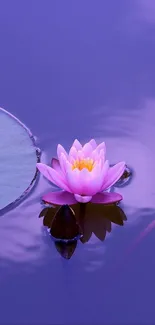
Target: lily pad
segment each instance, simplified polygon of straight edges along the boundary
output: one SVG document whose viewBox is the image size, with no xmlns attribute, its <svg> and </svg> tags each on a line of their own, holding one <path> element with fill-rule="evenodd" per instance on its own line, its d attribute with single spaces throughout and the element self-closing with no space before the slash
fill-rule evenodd
<svg viewBox="0 0 155 325">
<path fill-rule="evenodd" d="M 28 128 L 21 122 L 15 117 L 4 109 L 0 108 L 0 213 L 5 208 L 18 202 L 28 194 L 35 182 L 37 174 L 36 166 L 36 162 L 40 162 L 40 150 L 36 147 L 34 138 L 32 134 Z"/>
</svg>

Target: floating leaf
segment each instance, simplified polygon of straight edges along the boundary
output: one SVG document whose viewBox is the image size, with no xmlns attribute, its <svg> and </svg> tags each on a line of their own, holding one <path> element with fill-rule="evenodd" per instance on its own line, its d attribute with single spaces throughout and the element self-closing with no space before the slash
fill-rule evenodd
<svg viewBox="0 0 155 325">
<path fill-rule="evenodd" d="M 0 208 L 1 212 L 5 207 L 14 203 L 18 203 L 20 199 L 24 198 L 29 191 L 32 187 L 36 178 L 37 173 L 36 168 L 36 162 L 40 162 L 40 154 L 39 149 L 36 148 L 34 138 L 28 128 L 16 118 L 11 114 L 4 110 L 0 108 Z"/>
</svg>

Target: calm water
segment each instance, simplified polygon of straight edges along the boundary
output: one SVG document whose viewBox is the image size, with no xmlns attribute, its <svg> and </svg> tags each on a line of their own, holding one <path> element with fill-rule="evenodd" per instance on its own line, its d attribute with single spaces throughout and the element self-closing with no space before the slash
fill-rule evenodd
<svg viewBox="0 0 155 325">
<path fill-rule="evenodd" d="M 154 0 L 68 1 L 24 1 L 1 1 L 0 38 L 0 105 L 14 114 L 28 126 L 37 137 L 39 146 L 43 151 L 42 159 L 49 162 L 51 157 L 56 154 L 56 143 L 62 143 L 68 149 L 75 137 L 84 142 L 94 137 L 97 141 L 106 141 L 108 156 L 112 164 L 124 159 L 134 172 L 132 182 L 120 190 L 124 197 L 122 205 L 128 219 L 124 227 L 115 226 L 104 242 L 100 241 L 93 235 L 87 244 L 79 243 L 76 252 L 68 262 L 60 256 L 42 226 L 42 220 L 37 218 L 41 209 L 40 196 L 49 189 L 49 185 L 43 178 L 29 197 L 17 208 L 0 219 L 0 324 L 140 324 L 153 324 L 155 320 L 154 302 L 155 298 L 155 258 L 154 254 L 155 236 L 155 228 L 128 254 L 128 250 L 139 235 L 155 218 L 155 127 L 155 6 Z"/>
</svg>

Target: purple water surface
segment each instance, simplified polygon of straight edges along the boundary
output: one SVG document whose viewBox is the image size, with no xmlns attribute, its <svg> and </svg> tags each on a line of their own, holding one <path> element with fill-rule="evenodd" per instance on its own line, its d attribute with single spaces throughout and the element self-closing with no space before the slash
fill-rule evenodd
<svg viewBox="0 0 155 325">
<path fill-rule="evenodd" d="M 42 226 L 42 220 L 37 218 L 41 209 L 40 198 L 50 187 L 46 180 L 41 179 L 34 191 L 20 206 L 0 218 L 0 324 L 137 324 L 153 324 L 155 320 L 154 302 L 155 298 L 155 286 L 154 282 L 155 266 L 154 248 L 155 240 L 155 229 L 148 234 L 131 253 L 127 255 L 128 249 L 139 235 L 155 217 L 155 96 L 155 5 L 153 0 L 105 0 L 65 1 L 61 0 L 1 1 L 0 11 L 0 105 L 15 115 L 27 125 L 37 137 L 38 145 L 43 151 L 42 159 L 49 163 L 52 156 L 56 154 L 56 143 L 61 143 L 68 149 L 75 137 L 84 142 L 94 137 L 97 141 L 105 140 L 107 145 L 107 154 L 112 164 L 124 159 L 134 171 L 133 180 L 126 186 L 118 190 L 125 197 L 122 206 L 128 219 L 124 227 L 113 226 L 112 232 L 103 243 L 93 236 L 87 244 L 79 243 L 76 252 L 68 262 L 60 256 Z"/>
</svg>

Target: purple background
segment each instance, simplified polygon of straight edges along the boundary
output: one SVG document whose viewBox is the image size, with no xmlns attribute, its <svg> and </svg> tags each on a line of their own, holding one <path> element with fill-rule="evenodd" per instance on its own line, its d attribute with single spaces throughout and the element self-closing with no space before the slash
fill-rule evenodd
<svg viewBox="0 0 155 325">
<path fill-rule="evenodd" d="M 154 307 L 155 293 L 155 258 L 154 254 L 155 230 L 151 231 L 135 248 L 130 255 L 126 252 L 139 235 L 155 217 L 155 194 L 154 177 L 155 155 L 154 151 L 155 121 L 155 5 L 153 0 L 123 0 L 71 1 L 45 0 L 21 1 L 1 0 L 0 8 L 0 105 L 14 114 L 26 124 L 38 138 L 38 144 L 43 151 L 43 160 L 49 162 L 51 157 L 56 154 L 56 143 L 61 143 L 68 148 L 75 137 L 84 142 L 93 137 L 98 141 L 106 140 L 109 158 L 112 163 L 125 159 L 134 171 L 132 182 L 120 190 L 124 197 L 122 206 L 128 218 L 127 224 L 123 228 L 115 226 L 110 236 L 102 243 L 93 236 L 87 245 L 80 244 L 70 261 L 63 260 L 56 251 L 50 239 L 43 230 L 41 220 L 37 219 L 40 209 L 40 197 L 49 187 L 46 181 L 41 179 L 35 190 L 27 200 L 0 220 L 0 324 L 151 324 L 155 323 L 155 311 Z"/>
</svg>

